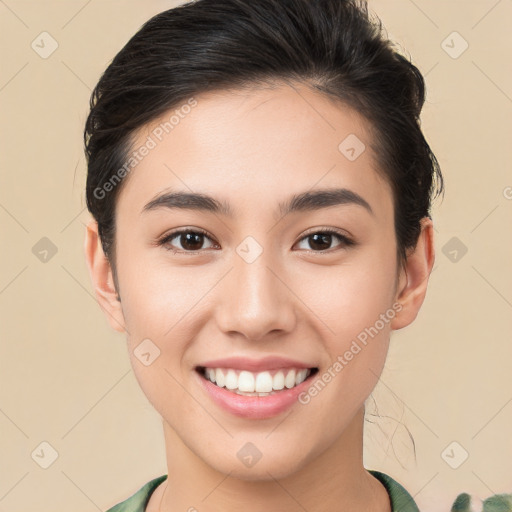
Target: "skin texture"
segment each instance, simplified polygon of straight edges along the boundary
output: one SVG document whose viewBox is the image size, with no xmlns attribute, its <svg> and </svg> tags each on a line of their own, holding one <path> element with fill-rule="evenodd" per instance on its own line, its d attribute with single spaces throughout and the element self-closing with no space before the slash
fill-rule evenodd
<svg viewBox="0 0 512 512">
<path fill-rule="evenodd" d="M 326 511 L 341 510 L 391 511 L 385 488 L 363 468 L 363 433 L 364 405 L 384 367 L 391 331 L 412 323 L 423 301 L 434 260 L 432 221 L 425 217 L 416 249 L 410 252 L 405 268 L 398 272 L 391 188 L 378 172 L 368 122 L 348 107 L 302 85 L 280 85 L 274 88 L 210 93 L 197 96 L 197 106 L 131 171 L 119 195 L 116 210 L 116 260 L 120 302 L 117 298 L 110 266 L 100 247 L 95 221 L 88 225 L 85 242 L 86 257 L 97 299 L 114 330 L 125 332 L 134 373 L 143 391 L 163 419 L 169 477 L 152 496 L 147 511 L 178 511 L 196 507 L 200 512 L 246 510 Z M 399 302 L 401 310 L 307 405 L 296 403 L 288 411 L 268 419 L 253 420 L 236 417 L 213 403 L 199 384 L 194 367 L 206 360 L 236 355 L 258 358 L 271 354 L 298 359 L 319 368 L 318 378 L 349 348 L 353 340 Z M 370 204 L 373 215 L 360 205 L 348 204 L 280 216 L 277 204 L 295 193 L 340 186 L 358 193 Z M 163 208 L 141 213 L 146 204 L 168 188 L 204 193 L 229 202 L 236 216 Z M 179 236 L 171 241 L 178 254 L 155 242 L 175 228 L 202 228 L 210 234 L 198 251 L 186 253 Z M 322 251 L 307 236 L 327 227 L 336 228 L 356 242 L 346 247 L 335 235 Z M 132 352 L 147 337 L 160 348 L 160 356 L 149 366 L 142 365 Z M 250 265 L 236 253 L 236 247 L 249 235 L 261 245 L 263 253 Z M 366 149 L 354 162 L 347 159 L 337 147 L 351 133 L 365 143 Z M 263 456 L 253 467 L 245 467 L 236 455 L 247 441 L 255 444 Z M 161 119 L 139 131 L 134 146 L 141 146 Z"/>
</svg>

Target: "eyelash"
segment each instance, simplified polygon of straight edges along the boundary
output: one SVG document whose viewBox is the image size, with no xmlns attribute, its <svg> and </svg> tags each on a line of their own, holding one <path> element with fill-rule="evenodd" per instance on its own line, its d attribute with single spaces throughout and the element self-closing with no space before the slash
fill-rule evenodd
<svg viewBox="0 0 512 512">
<path fill-rule="evenodd" d="M 210 236 L 208 232 L 200 228 L 182 228 L 166 235 L 160 239 L 157 243 L 158 246 L 163 246 L 168 250 L 175 254 L 184 253 L 189 253 L 194 255 L 203 250 L 202 249 L 195 251 L 182 250 L 176 249 L 169 244 L 171 240 L 184 233 L 202 234 L 213 241 L 213 237 Z M 321 234 L 334 235 L 340 242 L 337 248 L 348 247 L 356 245 L 354 241 L 335 229 L 326 227 L 327 228 L 318 228 L 308 233 L 299 239 L 298 243 L 316 234 Z M 326 249 L 328 250 L 306 250 L 310 253 L 332 253 L 336 248 Z"/>
</svg>

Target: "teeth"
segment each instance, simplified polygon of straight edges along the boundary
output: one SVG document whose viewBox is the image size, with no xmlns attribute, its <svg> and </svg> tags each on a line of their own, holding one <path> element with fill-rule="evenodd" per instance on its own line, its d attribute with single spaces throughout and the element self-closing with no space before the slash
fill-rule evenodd
<svg viewBox="0 0 512 512">
<path fill-rule="evenodd" d="M 296 375 L 295 381 L 295 385 L 297 385 L 304 381 L 307 378 L 309 369 L 303 369 L 299 371 L 298 371 Z"/>
<path fill-rule="evenodd" d="M 282 390 L 284 387 L 285 379 L 284 374 L 281 370 L 275 374 L 273 378 L 273 382 L 272 386 L 274 390 Z"/>
<path fill-rule="evenodd" d="M 225 381 L 225 385 L 227 389 L 232 390 L 237 389 L 238 387 L 238 377 L 235 371 L 230 369 L 227 373 Z"/>
<path fill-rule="evenodd" d="M 220 387 L 224 387 L 229 390 L 241 395 L 258 396 L 267 396 L 285 388 L 290 389 L 304 381 L 309 375 L 312 370 L 306 369 L 297 369 L 279 370 L 273 376 L 270 371 L 266 371 L 255 373 L 243 370 L 239 371 L 233 369 L 211 368 L 205 368 L 205 377 Z"/>
<path fill-rule="evenodd" d="M 225 377 L 223 372 L 219 369 L 218 369 L 216 370 L 215 371 L 215 381 L 219 387 L 224 387 L 225 383 Z"/>
<path fill-rule="evenodd" d="M 251 372 L 245 371 L 241 371 L 238 380 L 238 387 L 239 391 L 250 392 L 255 392 L 255 381 L 254 376 Z M 217 380 L 217 385 L 222 387 L 220 383 L 219 384 Z M 223 370 L 217 370 L 218 372 Z"/>
<path fill-rule="evenodd" d="M 258 373 L 256 378 L 255 385 L 255 389 L 259 392 L 271 392 L 273 388 L 273 379 L 269 372 L 261 372 L 263 373 Z"/>
<path fill-rule="evenodd" d="M 296 375 L 294 371 L 289 371 L 286 376 L 285 379 L 285 387 L 290 389 L 290 388 L 294 387 Z"/>
</svg>

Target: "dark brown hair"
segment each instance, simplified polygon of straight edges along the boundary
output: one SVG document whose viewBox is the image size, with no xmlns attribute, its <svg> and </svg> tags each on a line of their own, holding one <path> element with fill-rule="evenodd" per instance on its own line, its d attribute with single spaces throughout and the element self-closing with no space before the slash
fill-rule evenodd
<svg viewBox="0 0 512 512">
<path fill-rule="evenodd" d="M 145 23 L 114 58 L 101 77 L 92 94 L 84 135 L 88 169 L 86 192 L 87 207 L 97 221 L 103 249 L 111 264 L 115 275 L 115 204 L 122 185 L 110 186 L 127 160 L 135 131 L 166 112 L 203 92 L 268 85 L 277 81 L 303 83 L 352 107 L 369 121 L 375 136 L 373 147 L 378 158 L 379 170 L 388 181 L 393 191 L 398 260 L 404 262 L 407 249 L 415 246 L 420 232 L 420 219 L 430 215 L 431 199 L 443 191 L 443 181 L 438 163 L 422 133 L 419 118 L 425 99 L 424 79 L 418 69 L 396 50 L 384 34 L 379 20 L 369 14 L 366 2 L 354 0 L 195 0 L 158 14 Z"/>
</svg>

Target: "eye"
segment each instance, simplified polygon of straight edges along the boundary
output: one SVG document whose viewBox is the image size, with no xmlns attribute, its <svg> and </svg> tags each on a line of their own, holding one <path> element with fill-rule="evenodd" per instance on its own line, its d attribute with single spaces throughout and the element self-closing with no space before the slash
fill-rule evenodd
<svg viewBox="0 0 512 512">
<path fill-rule="evenodd" d="M 309 240 L 309 244 L 312 249 L 312 252 L 326 252 L 326 250 L 331 248 L 330 246 L 334 238 L 338 239 L 339 242 L 338 247 L 347 247 L 355 245 L 355 242 L 343 234 L 332 228 L 322 228 L 322 229 L 312 232 L 302 238 L 298 243 Z"/>
<path fill-rule="evenodd" d="M 203 245 L 205 240 L 213 241 L 205 230 L 186 228 L 184 229 L 176 230 L 166 236 L 157 243 L 176 253 L 181 252 L 191 252 L 200 250 L 204 248 Z M 177 248 L 170 243 L 176 238 L 181 247 Z M 212 247 L 216 244 L 213 244 L 209 247 Z"/>
<path fill-rule="evenodd" d="M 213 240 L 206 231 L 198 228 L 183 228 L 174 231 L 164 236 L 158 243 L 158 244 L 175 253 L 182 253 L 199 251 L 206 248 L 218 248 L 219 246 Z M 326 252 L 331 246 L 333 239 L 337 239 L 339 243 L 334 247 L 347 247 L 355 245 L 355 242 L 343 234 L 332 228 L 322 228 L 308 234 L 298 241 L 299 244 L 304 241 L 309 242 L 310 252 Z M 211 242 L 210 246 L 204 247 L 204 242 L 207 240 Z M 172 242 L 176 239 L 180 247 L 176 247 Z"/>
</svg>

